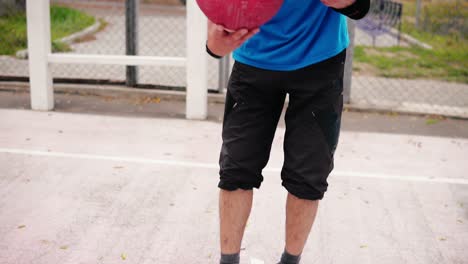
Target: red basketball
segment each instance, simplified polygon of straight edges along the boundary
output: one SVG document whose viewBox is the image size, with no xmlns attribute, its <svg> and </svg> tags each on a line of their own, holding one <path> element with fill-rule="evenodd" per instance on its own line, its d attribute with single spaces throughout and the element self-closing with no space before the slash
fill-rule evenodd
<svg viewBox="0 0 468 264">
<path fill-rule="evenodd" d="M 283 0 L 197 0 L 197 4 L 210 21 L 223 26 L 227 29 L 232 30 L 236 30 L 244 28 L 249 29 L 257 28 L 269 21 L 280 9 L 283 3 Z"/>
</svg>

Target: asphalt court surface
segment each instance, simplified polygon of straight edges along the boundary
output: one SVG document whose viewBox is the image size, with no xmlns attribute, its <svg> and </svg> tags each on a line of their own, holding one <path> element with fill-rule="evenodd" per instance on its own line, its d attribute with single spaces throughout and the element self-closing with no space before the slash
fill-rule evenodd
<svg viewBox="0 0 468 264">
<path fill-rule="evenodd" d="M 145 118 L 9 109 L 0 109 L 0 250 L 0 263 L 168 263 L 218 263 L 217 170 L 221 123 L 160 118 Z M 462 138 L 342 131 L 336 158 L 336 169 L 329 179 L 330 187 L 320 207 L 318 217 L 303 256 L 303 264 L 329 263 L 465 263 L 468 258 L 468 177 L 467 172 L 468 140 Z M 277 131 L 270 162 L 265 172 L 265 180 L 260 190 L 255 192 L 254 205 L 242 248 L 242 263 L 275 263 L 282 251 L 284 234 L 284 204 L 286 192 L 281 186 L 279 172 L 282 162 L 282 137 L 285 129 L 281 127 Z"/>
</svg>

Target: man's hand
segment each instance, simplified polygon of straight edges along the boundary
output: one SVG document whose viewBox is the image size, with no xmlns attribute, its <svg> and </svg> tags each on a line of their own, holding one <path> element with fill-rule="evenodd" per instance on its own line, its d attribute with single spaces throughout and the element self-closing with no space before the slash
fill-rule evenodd
<svg viewBox="0 0 468 264">
<path fill-rule="evenodd" d="M 254 35 L 259 32 L 258 28 L 253 30 L 241 29 L 237 31 L 231 32 L 227 31 L 223 26 L 217 25 L 210 21 L 208 21 L 208 38 L 207 45 L 210 51 L 215 54 L 220 56 L 224 56 L 228 54 L 237 48 L 241 45 L 247 40 Z"/>
<path fill-rule="evenodd" d="M 356 1 L 354 0 L 321 0 L 321 2 L 325 5 L 333 8 L 340 9 L 347 7 L 351 5 Z"/>
</svg>

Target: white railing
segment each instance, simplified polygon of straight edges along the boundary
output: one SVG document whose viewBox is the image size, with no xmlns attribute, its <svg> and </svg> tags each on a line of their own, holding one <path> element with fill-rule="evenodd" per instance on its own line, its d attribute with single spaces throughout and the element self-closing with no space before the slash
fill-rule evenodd
<svg viewBox="0 0 468 264">
<path fill-rule="evenodd" d="M 186 92 L 186 118 L 191 119 L 205 119 L 207 115 L 207 62 L 205 50 L 206 32 L 206 19 L 194 1 L 187 1 L 187 52 L 186 57 L 169 57 L 137 56 L 65 54 L 57 53 L 52 54 L 51 49 L 50 6 L 50 0 L 27 0 L 28 49 L 29 59 L 31 106 L 33 110 L 48 111 L 54 109 L 54 95 L 50 64 L 101 64 L 141 66 L 141 65 L 186 67 L 186 81 L 187 85 Z"/>
</svg>

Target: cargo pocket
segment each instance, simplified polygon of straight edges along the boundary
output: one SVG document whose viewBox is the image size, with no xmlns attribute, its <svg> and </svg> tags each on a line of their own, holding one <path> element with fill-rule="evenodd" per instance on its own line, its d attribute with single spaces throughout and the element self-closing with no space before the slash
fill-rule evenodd
<svg viewBox="0 0 468 264">
<path fill-rule="evenodd" d="M 338 89 L 333 92 L 329 102 L 325 108 L 314 111 L 312 114 L 314 117 L 323 134 L 331 155 L 333 156 L 338 144 L 341 126 L 341 119 L 343 107 L 343 102 L 342 87 L 340 79 L 334 81 L 334 88 Z"/>
</svg>

